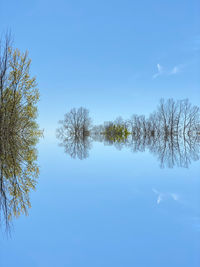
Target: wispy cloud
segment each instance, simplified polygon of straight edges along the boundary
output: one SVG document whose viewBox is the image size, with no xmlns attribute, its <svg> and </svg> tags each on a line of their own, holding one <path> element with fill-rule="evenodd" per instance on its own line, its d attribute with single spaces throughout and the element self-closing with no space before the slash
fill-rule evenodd
<svg viewBox="0 0 200 267">
<path fill-rule="evenodd" d="M 157 67 L 157 74 L 156 72 L 153 76 L 154 79 L 163 74 L 163 68 L 158 62 Z"/>
<path fill-rule="evenodd" d="M 179 195 L 175 193 L 166 193 L 160 192 L 157 190 L 153 188 L 152 190 L 157 196 L 157 204 L 159 204 L 163 201 L 169 199 L 173 199 L 174 201 L 178 201 L 179 199 Z"/>
<path fill-rule="evenodd" d="M 176 74 L 180 72 L 180 67 L 179 66 L 175 66 L 170 73 L 170 74 L 174 75 L 172 74 Z"/>
<path fill-rule="evenodd" d="M 183 65 L 177 65 L 175 66 L 171 69 L 166 69 L 158 63 L 157 66 L 157 72 L 153 75 L 153 79 L 155 79 L 160 76 L 163 75 L 167 76 L 172 75 L 178 74 L 182 69 L 183 67 Z"/>
</svg>

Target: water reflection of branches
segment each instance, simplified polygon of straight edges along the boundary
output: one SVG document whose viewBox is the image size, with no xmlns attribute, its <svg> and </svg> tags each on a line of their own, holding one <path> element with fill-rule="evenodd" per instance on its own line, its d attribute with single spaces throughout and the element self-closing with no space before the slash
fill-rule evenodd
<svg viewBox="0 0 200 267">
<path fill-rule="evenodd" d="M 177 136 L 170 136 L 165 138 L 159 137 L 147 136 L 141 135 L 143 136 L 137 136 L 131 135 L 123 142 L 119 142 L 113 143 L 113 141 L 110 141 L 105 138 L 104 143 L 108 145 L 115 145 L 116 148 L 121 149 L 124 147 L 131 149 L 132 153 L 139 152 L 143 152 L 146 150 L 155 155 L 160 163 L 161 168 L 167 167 L 172 168 L 176 166 L 179 167 L 183 167 L 187 168 L 192 163 L 190 162 L 199 160 L 200 154 L 200 141 L 198 137 L 191 136 L 187 138 L 181 138 Z"/>
<path fill-rule="evenodd" d="M 36 179 L 38 177 L 39 169 L 36 162 L 37 156 L 37 152 L 35 148 L 38 138 L 42 135 L 35 120 L 37 116 L 37 109 L 36 104 L 39 97 L 35 79 L 30 77 L 29 71 L 30 63 L 27 53 L 21 53 L 18 49 L 14 50 L 10 45 L 10 41 L 9 36 L 6 36 L 4 45 L 0 41 L 0 215 L 1 221 L 9 230 L 9 226 L 13 217 L 17 217 L 21 214 L 27 214 L 28 209 L 31 205 L 29 198 L 30 189 L 35 189 Z"/>
<path fill-rule="evenodd" d="M 83 159 L 87 158 L 89 155 L 89 151 L 91 147 L 91 138 L 89 137 L 90 133 L 89 131 L 91 122 L 91 120 L 89 117 L 89 113 L 87 109 L 81 107 L 81 108 L 77 109 L 73 109 L 69 112 L 65 114 L 64 119 L 63 121 L 60 121 L 61 127 L 57 129 L 57 138 L 61 141 L 60 146 L 63 146 L 65 150 L 65 153 L 69 154 L 72 158 L 78 158 L 82 160 Z"/>
<path fill-rule="evenodd" d="M 89 157 L 89 151 L 91 148 L 91 141 L 89 137 L 87 136 L 79 137 L 81 136 L 73 136 L 65 137 L 58 134 L 57 133 L 57 137 L 62 141 L 59 145 L 63 147 L 64 147 L 65 153 L 69 154 L 71 157 L 75 159 L 76 158 L 81 159 L 81 160 L 86 158 Z"/>
<path fill-rule="evenodd" d="M 30 139 L 23 140 L 23 138 L 15 138 L 11 137 L 5 142 L 0 141 L 0 209 L 2 213 L 4 220 L 7 229 L 13 217 L 17 217 L 23 214 L 28 214 L 28 210 L 31 206 L 29 195 L 30 191 L 35 188 L 36 183 L 36 179 L 38 176 L 39 170 L 37 165 L 35 161 L 37 157 L 37 154 L 33 144 L 34 143 L 30 144 Z"/>
<path fill-rule="evenodd" d="M 165 167 L 173 168 L 174 166 L 187 167 L 191 164 L 191 162 L 199 159 L 200 149 L 200 119 L 199 108 L 196 106 L 192 106 L 187 99 L 185 100 L 175 101 L 172 99 L 165 100 L 161 99 L 157 110 L 147 118 L 142 115 L 139 116 L 135 114 L 128 120 L 123 120 L 120 116 L 114 121 L 105 122 L 103 125 L 95 126 L 89 128 L 91 121 L 88 116 L 89 112 L 81 107 L 79 110 L 73 109 L 65 115 L 65 119 L 62 123 L 62 127 L 58 131 L 58 136 L 62 141 L 66 151 L 71 157 L 83 159 L 88 156 L 88 152 L 91 146 L 91 140 L 94 141 L 102 142 L 106 145 L 112 145 L 120 150 L 124 147 L 130 148 L 132 152 L 142 152 L 147 149 L 156 156 L 162 168 Z M 82 118 L 82 114 L 85 114 L 85 119 Z M 87 122 L 85 126 L 83 122 Z"/>
</svg>

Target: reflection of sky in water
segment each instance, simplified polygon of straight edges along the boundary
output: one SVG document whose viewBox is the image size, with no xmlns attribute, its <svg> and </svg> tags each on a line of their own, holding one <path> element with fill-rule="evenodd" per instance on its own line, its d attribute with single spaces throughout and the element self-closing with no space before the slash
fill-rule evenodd
<svg viewBox="0 0 200 267">
<path fill-rule="evenodd" d="M 161 168 L 172 168 L 176 166 L 181 167 L 188 168 L 192 161 L 198 161 L 200 156 L 200 136 L 198 135 L 182 137 L 177 138 L 177 136 L 173 135 L 167 138 L 163 138 L 163 136 L 155 136 L 153 137 L 140 135 L 142 136 L 137 137 L 131 134 L 125 139 L 121 141 L 117 142 L 118 141 L 107 140 L 105 136 L 101 133 L 97 135 L 92 134 L 83 138 L 77 138 L 73 135 L 65 136 L 61 138 L 58 135 L 58 140 L 60 140 L 59 146 L 63 147 L 66 154 L 75 159 L 77 158 L 81 160 L 86 159 L 89 155 L 90 150 L 94 141 L 99 142 L 103 142 L 107 146 L 114 146 L 116 149 L 121 150 L 124 148 L 128 148 L 132 153 L 143 152 L 147 151 L 147 150 L 155 156 Z"/>
<path fill-rule="evenodd" d="M 131 266 L 184 266 L 199 266 L 200 231 L 199 192 L 199 162 L 193 162 L 188 169 L 182 168 L 160 169 L 155 158 L 148 152 L 139 152 L 134 154 L 126 149 L 118 151 L 113 146 L 104 146 L 100 143 L 93 143 L 89 158 L 83 161 L 70 159 L 57 144 L 57 140 L 47 143 L 44 139 L 39 146 L 40 154 L 39 163 L 41 167 L 41 173 L 36 192 L 32 193 L 32 206 L 29 217 L 21 217 L 14 222 L 14 231 L 11 239 L 7 240 L 6 236 L 1 242 L 1 266 Z"/>
</svg>

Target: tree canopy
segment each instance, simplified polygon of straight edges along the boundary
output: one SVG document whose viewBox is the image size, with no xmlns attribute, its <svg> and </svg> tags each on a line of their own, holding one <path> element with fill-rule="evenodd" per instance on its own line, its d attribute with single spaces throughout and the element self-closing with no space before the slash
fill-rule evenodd
<svg viewBox="0 0 200 267">
<path fill-rule="evenodd" d="M 36 179 L 39 173 L 39 169 L 37 163 L 37 151 L 35 147 L 39 138 L 42 134 L 36 121 L 37 115 L 37 103 L 39 99 L 39 94 L 36 83 L 36 78 L 30 76 L 30 67 L 31 61 L 28 57 L 28 52 L 23 53 L 19 50 L 14 48 L 11 44 L 11 38 L 7 35 L 0 43 L 0 214 L 4 215 L 6 225 L 10 224 L 9 221 L 13 216 L 18 216 L 22 213 L 27 214 L 27 208 L 30 207 L 29 193 L 31 189 L 35 189 Z"/>
</svg>

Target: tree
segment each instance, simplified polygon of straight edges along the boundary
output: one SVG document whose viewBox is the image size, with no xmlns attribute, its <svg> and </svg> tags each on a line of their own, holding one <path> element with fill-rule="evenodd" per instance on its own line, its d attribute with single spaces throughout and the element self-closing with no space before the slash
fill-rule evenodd
<svg viewBox="0 0 200 267">
<path fill-rule="evenodd" d="M 27 208 L 30 207 L 29 195 L 30 189 L 35 189 L 36 179 L 39 173 L 39 169 L 37 165 L 37 151 L 35 146 L 39 138 L 42 134 L 36 121 L 37 113 L 37 103 L 39 99 L 39 94 L 36 85 L 36 79 L 30 76 L 29 72 L 31 61 L 28 57 L 28 52 L 23 53 L 16 49 L 11 44 L 11 39 L 9 35 L 6 35 L 4 39 L 0 41 L 0 214 L 3 212 L 6 225 L 13 216 L 18 216 L 22 213 L 27 214 Z"/>
<path fill-rule="evenodd" d="M 187 135 L 196 134 L 199 123 L 200 116 L 199 113 L 199 107 L 195 106 L 192 106 L 188 99 L 181 100 L 176 102 L 172 99 L 169 99 L 165 102 L 162 98 L 156 112 L 157 116 L 157 121 L 159 121 L 159 130 L 166 136 L 173 135 L 175 135 L 173 134 L 186 136 Z"/>
<path fill-rule="evenodd" d="M 89 150 L 91 146 L 91 142 L 89 138 L 90 133 L 91 129 L 91 119 L 89 116 L 89 111 L 86 109 L 82 107 L 78 108 L 79 109 L 74 108 L 64 115 L 64 120 L 58 122 L 62 125 L 61 127 L 57 129 L 57 138 L 62 141 L 61 142 L 60 146 L 64 146 L 65 150 L 65 152 L 71 156 L 72 158 L 76 158 L 83 159 L 87 158 L 89 154 Z"/>
<path fill-rule="evenodd" d="M 91 119 L 89 116 L 89 111 L 85 108 L 81 107 L 77 109 L 75 108 L 71 109 L 69 112 L 64 115 L 64 120 L 58 122 L 63 125 L 62 126 L 61 128 L 57 130 L 58 135 L 60 136 L 62 135 L 67 136 L 84 137 L 89 135 L 91 126 Z"/>
</svg>

